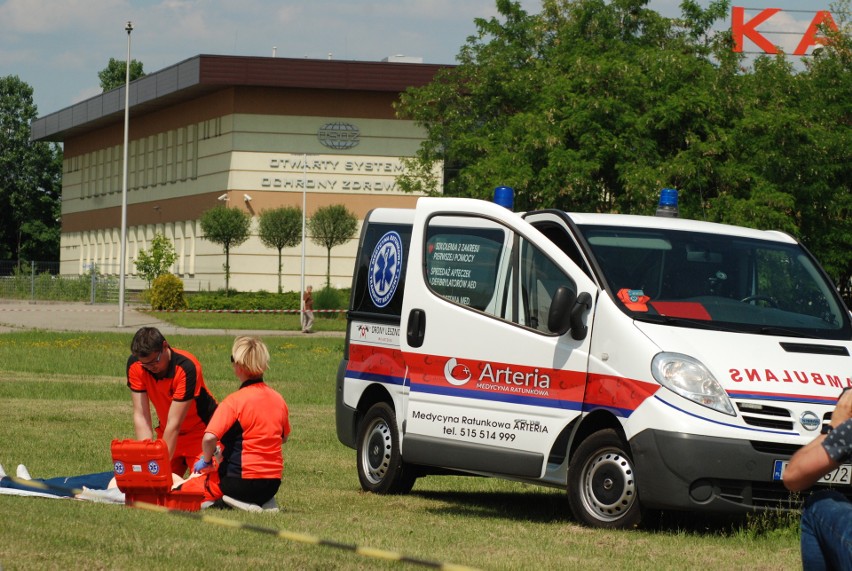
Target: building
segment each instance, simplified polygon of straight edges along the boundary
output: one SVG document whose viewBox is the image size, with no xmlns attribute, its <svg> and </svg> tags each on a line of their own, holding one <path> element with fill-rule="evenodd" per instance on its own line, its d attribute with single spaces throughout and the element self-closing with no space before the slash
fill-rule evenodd
<svg viewBox="0 0 852 571">
<path fill-rule="evenodd" d="M 178 257 L 173 270 L 184 282 L 186 291 L 224 288 L 223 248 L 203 238 L 199 222 L 201 213 L 219 204 L 246 210 L 253 216 L 252 238 L 230 251 L 231 287 L 240 291 L 277 290 L 278 251 L 264 246 L 256 235 L 257 215 L 264 209 L 305 204 L 307 217 L 324 205 L 343 204 L 361 220 L 375 206 L 412 206 L 418 197 L 401 192 L 395 179 L 403 170 L 402 158 L 413 156 L 425 134 L 414 122 L 397 119 L 392 106 L 405 88 L 427 84 L 441 67 L 396 59 L 375 62 L 199 55 L 130 83 L 127 203 L 127 288 L 144 288 L 133 263 L 139 251 L 147 248 L 157 232 L 173 241 Z M 125 87 L 121 87 L 35 120 L 31 126 L 33 140 L 63 142 L 64 152 L 60 261 L 62 274 L 83 273 L 96 266 L 102 273 L 117 274 L 120 266 Z M 331 250 L 331 285 L 349 287 L 357 239 Z M 305 246 L 305 283 L 321 286 L 325 283 L 327 251 L 307 239 Z M 284 250 L 283 289 L 300 290 L 302 245 Z M 441 177 L 441 165 L 436 165 L 435 177 Z"/>
</svg>

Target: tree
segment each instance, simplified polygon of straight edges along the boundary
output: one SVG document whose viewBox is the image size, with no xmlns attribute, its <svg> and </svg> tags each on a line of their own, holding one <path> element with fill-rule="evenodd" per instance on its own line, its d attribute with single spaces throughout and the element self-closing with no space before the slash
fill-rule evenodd
<svg viewBox="0 0 852 571">
<path fill-rule="evenodd" d="M 162 275 L 168 274 L 177 257 L 174 246 L 170 240 L 161 233 L 157 233 L 152 240 L 150 253 L 144 249 L 140 250 L 134 264 L 137 270 L 146 281 L 149 288 L 154 280 L 158 277 Z"/>
<path fill-rule="evenodd" d="M 37 116 L 37 109 L 33 102 L 33 89 L 16 76 L 0 77 L 0 178 L 0 259 L 57 260 L 59 256 L 61 199 L 62 152 L 59 146 L 53 143 L 30 141 L 30 124 Z"/>
<path fill-rule="evenodd" d="M 278 249 L 278 294 L 282 293 L 282 248 L 296 246 L 301 240 L 302 212 L 300 208 L 294 207 L 283 207 L 275 209 L 261 211 L 259 217 L 259 237 L 265 246 Z"/>
<path fill-rule="evenodd" d="M 835 281 L 845 287 L 852 276 L 852 145 L 848 103 L 852 97 L 852 44 L 849 25 L 843 22 L 838 33 L 822 32 L 830 40 L 798 69 L 782 55 L 758 57 L 749 70 L 742 54 L 733 53 L 731 32 L 712 32 L 714 23 L 727 17 L 729 0 L 681 1 L 681 18 L 665 18 L 645 7 L 646 0 L 543 0 L 541 13 L 529 15 L 513 0 L 496 0 L 499 17 L 476 21 L 477 31 L 459 51 L 457 66 L 440 71 L 429 85 L 406 90 L 396 107 L 398 115 L 422 125 L 428 134 L 398 181 L 402 189 L 432 193 L 440 188 L 433 175 L 436 164 L 444 164 L 443 194 L 489 198 L 495 186 L 514 186 L 518 210 L 557 208 L 565 210 L 652 214 L 661 187 L 679 189 L 681 216 L 790 232 L 799 238 L 824 264 Z M 848 0 L 841 1 L 836 13 L 847 14 Z"/>
<path fill-rule="evenodd" d="M 117 60 L 111 57 L 108 64 L 109 65 L 98 73 L 101 88 L 105 92 L 125 85 L 126 81 L 126 60 Z M 130 82 L 146 75 L 143 70 L 143 63 L 131 58 L 130 69 Z"/>
<path fill-rule="evenodd" d="M 357 229 L 358 219 L 342 205 L 332 205 L 325 207 L 319 208 L 309 220 L 309 227 L 312 241 L 317 245 L 324 246 L 327 250 L 327 265 L 326 288 L 330 287 L 330 252 L 333 247 L 345 243 L 354 237 Z"/>
<path fill-rule="evenodd" d="M 440 72 L 430 85 L 405 91 L 397 108 L 402 117 L 413 119 L 425 127 L 428 135 L 399 185 L 414 190 L 432 190 L 426 182 L 437 160 L 449 165 L 444 179 L 445 194 L 487 198 L 496 185 L 514 186 L 519 209 L 556 207 L 567 210 L 651 213 L 660 187 L 672 185 L 669 176 L 684 169 L 674 161 L 683 151 L 713 135 L 719 103 L 708 96 L 706 87 L 713 79 L 714 65 L 709 55 L 716 36 L 707 37 L 708 22 L 725 15 L 726 2 L 712 2 L 706 11 L 687 1 L 691 14 L 675 22 L 645 8 L 645 0 L 543 0 L 541 14 L 529 15 L 511 0 L 496 1 L 501 18 L 476 21 L 478 31 L 458 53 L 459 66 Z"/>
<path fill-rule="evenodd" d="M 823 264 L 827 272 L 847 295 L 847 303 L 852 302 L 852 188 L 852 121 L 849 104 L 852 99 L 852 24 L 850 20 L 850 1 L 831 3 L 832 13 L 838 14 L 838 32 L 824 31 L 830 42 L 826 47 L 815 50 L 813 57 L 806 60 L 806 71 L 802 76 L 804 85 L 800 107 L 809 111 L 807 121 L 809 138 L 803 148 L 796 151 L 800 166 L 796 176 L 803 183 L 802 192 L 797 192 L 797 209 L 801 214 L 800 237 Z"/>
<path fill-rule="evenodd" d="M 248 239 L 251 222 L 251 216 L 245 211 L 235 208 L 229 208 L 219 205 L 201 214 L 200 224 L 207 240 L 222 246 L 225 256 L 225 262 L 223 266 L 225 273 L 225 284 L 226 296 L 229 291 L 229 284 L 230 270 L 229 257 L 230 249 L 243 243 Z"/>
<path fill-rule="evenodd" d="M 813 56 L 804 61 L 804 71 L 799 70 L 783 55 L 758 57 L 750 73 L 737 73 L 734 88 L 729 93 L 737 108 L 730 113 L 723 153 L 714 158 L 718 175 L 712 182 L 706 203 L 707 219 L 761 228 L 781 229 L 797 237 L 814 253 L 835 283 L 848 291 L 852 270 L 852 134 L 849 128 L 848 102 L 852 96 L 852 44 L 847 28 L 845 32 L 825 32 L 832 39 L 827 46 L 815 50 Z M 840 8 L 836 13 L 843 14 L 848 10 Z"/>
</svg>

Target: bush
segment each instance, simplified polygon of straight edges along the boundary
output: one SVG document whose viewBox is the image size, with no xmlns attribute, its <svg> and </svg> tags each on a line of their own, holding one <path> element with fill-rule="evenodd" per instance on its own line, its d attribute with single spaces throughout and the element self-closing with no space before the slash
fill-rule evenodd
<svg viewBox="0 0 852 571">
<path fill-rule="evenodd" d="M 333 288 L 327 287 L 317 292 L 314 296 L 314 309 L 318 310 L 341 309 L 345 308 L 344 298 L 339 291 Z M 319 313 L 319 317 L 328 318 L 333 319 L 337 317 L 335 313 Z"/>
<path fill-rule="evenodd" d="M 224 290 L 216 292 L 200 292 L 191 294 L 188 298 L 189 309 L 198 310 L 272 310 L 299 309 L 299 292 L 286 292 L 282 294 L 272 293 L 263 291 L 239 293 L 232 290 L 226 294 Z"/>
<path fill-rule="evenodd" d="M 183 282 L 176 276 L 172 274 L 165 274 L 155 278 L 151 285 L 150 296 L 151 308 L 155 310 L 178 310 L 187 308 L 187 303 L 184 294 Z"/>
<path fill-rule="evenodd" d="M 189 309 L 196 310 L 300 310 L 300 295 L 298 291 L 289 291 L 281 294 L 263 291 L 253 292 L 236 292 L 232 289 L 227 296 L 224 290 L 214 292 L 194 292 L 186 295 Z M 338 290 L 332 290 L 336 300 L 331 306 L 320 305 L 319 298 L 320 293 L 314 294 L 315 304 L 315 309 L 343 309 L 349 298 L 349 288 Z"/>
</svg>

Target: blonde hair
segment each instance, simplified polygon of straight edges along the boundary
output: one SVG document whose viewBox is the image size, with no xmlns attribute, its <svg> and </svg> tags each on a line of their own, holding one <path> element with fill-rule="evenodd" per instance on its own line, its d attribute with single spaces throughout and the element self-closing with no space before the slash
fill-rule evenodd
<svg viewBox="0 0 852 571">
<path fill-rule="evenodd" d="M 252 375 L 261 376 L 269 367 L 269 353 L 265 344 L 258 337 L 244 336 L 240 336 L 235 339 L 232 349 L 232 360 Z"/>
</svg>

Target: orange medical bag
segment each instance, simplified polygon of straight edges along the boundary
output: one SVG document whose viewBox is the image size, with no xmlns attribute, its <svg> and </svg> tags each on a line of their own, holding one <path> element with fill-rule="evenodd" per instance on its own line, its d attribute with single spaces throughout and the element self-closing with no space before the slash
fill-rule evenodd
<svg viewBox="0 0 852 571">
<path fill-rule="evenodd" d="M 114 473 L 118 487 L 125 495 L 125 505 L 131 505 L 135 502 L 143 502 L 183 511 L 199 511 L 204 493 L 175 490 L 171 489 L 173 484 L 170 461 L 167 446 L 163 440 L 112 440 L 111 447 Z"/>
</svg>

